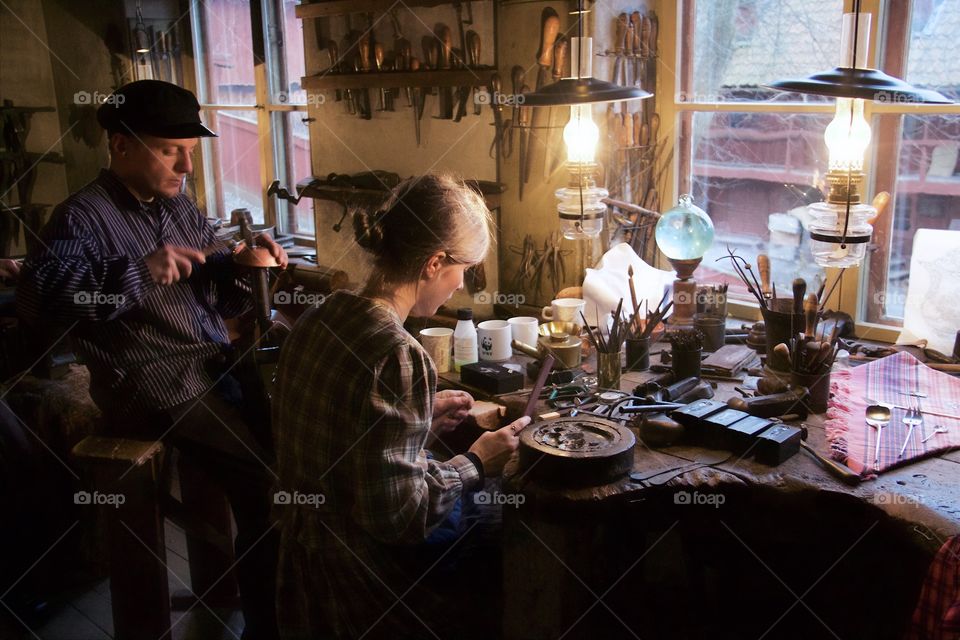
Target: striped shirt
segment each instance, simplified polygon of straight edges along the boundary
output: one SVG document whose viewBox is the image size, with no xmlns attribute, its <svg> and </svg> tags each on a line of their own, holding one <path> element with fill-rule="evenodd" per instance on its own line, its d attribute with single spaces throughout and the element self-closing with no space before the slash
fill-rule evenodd
<svg viewBox="0 0 960 640">
<path fill-rule="evenodd" d="M 166 409 L 199 396 L 213 384 L 208 367 L 223 360 L 230 347 L 223 319 L 238 315 L 251 306 L 249 285 L 236 275 L 226 251 L 209 256 L 205 265 L 196 265 L 190 278 L 167 287 L 154 283 L 144 258 L 164 244 L 202 249 L 216 241 L 213 229 L 186 195 L 144 203 L 133 196 L 113 172 L 103 169 L 97 178 L 58 206 L 43 230 L 40 241 L 25 260 L 17 291 L 18 312 L 24 323 L 57 327 L 58 333 L 68 328 L 78 355 L 90 369 L 90 394 L 102 411 L 116 418 L 130 418 Z"/>
<path fill-rule="evenodd" d="M 291 637 L 323 638 L 319 624 L 333 626 L 337 637 L 356 638 L 377 627 L 369 637 L 380 637 L 385 631 L 402 638 L 404 607 L 391 607 L 396 598 L 425 567 L 416 568 L 417 546 L 448 516 L 460 497 L 480 486 L 480 474 L 472 462 L 462 454 L 442 463 L 428 457 L 423 447 L 431 425 L 437 374 L 429 355 L 404 328 L 395 310 L 347 291 L 337 291 L 321 305 L 304 312 L 283 344 L 272 405 L 280 489 L 291 497 L 275 507 L 282 533 L 278 603 L 281 628 Z M 419 633 L 425 632 L 417 620 L 405 620 Z"/>
</svg>

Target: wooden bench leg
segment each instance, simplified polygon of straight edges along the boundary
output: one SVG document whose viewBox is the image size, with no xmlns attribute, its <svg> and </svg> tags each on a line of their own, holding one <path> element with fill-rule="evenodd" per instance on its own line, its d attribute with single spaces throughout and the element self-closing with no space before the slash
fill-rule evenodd
<svg viewBox="0 0 960 640">
<path fill-rule="evenodd" d="M 120 640 L 155 640 L 169 637 L 171 622 L 163 520 L 158 499 L 158 485 L 162 447 L 161 443 L 92 436 L 86 438 L 74 447 L 72 455 L 86 466 L 92 476 L 93 489 L 77 493 L 77 501 L 101 506 L 106 512 L 110 539 L 110 583 L 115 639 Z"/>
<path fill-rule="evenodd" d="M 191 463 L 187 456 L 180 456 L 178 467 L 181 498 L 184 515 L 189 522 L 203 522 L 206 535 L 197 535 L 194 531 L 187 529 L 187 548 L 192 590 L 196 597 L 203 597 L 204 602 L 213 607 L 239 607 L 238 589 L 232 568 L 234 564 L 233 540 L 230 508 L 225 495 L 197 465 Z M 192 604 L 192 598 L 183 598 L 181 593 L 175 593 L 173 607 L 179 609 Z"/>
</svg>

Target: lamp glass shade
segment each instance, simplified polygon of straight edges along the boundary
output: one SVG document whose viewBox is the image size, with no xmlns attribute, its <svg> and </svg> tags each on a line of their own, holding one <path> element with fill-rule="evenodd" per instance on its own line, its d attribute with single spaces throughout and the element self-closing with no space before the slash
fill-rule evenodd
<svg viewBox="0 0 960 640">
<path fill-rule="evenodd" d="M 829 153 L 829 171 L 863 171 L 864 156 L 871 139 L 871 129 L 864 116 L 864 101 L 859 99 L 837 98 L 835 117 L 826 128 L 824 137 Z"/>
<path fill-rule="evenodd" d="M 569 163 L 591 163 L 595 161 L 597 147 L 600 135 L 599 129 L 592 119 L 592 106 L 588 104 L 571 106 L 571 114 L 570 119 L 563 131 L 563 137 L 567 150 L 567 157 Z"/>
</svg>

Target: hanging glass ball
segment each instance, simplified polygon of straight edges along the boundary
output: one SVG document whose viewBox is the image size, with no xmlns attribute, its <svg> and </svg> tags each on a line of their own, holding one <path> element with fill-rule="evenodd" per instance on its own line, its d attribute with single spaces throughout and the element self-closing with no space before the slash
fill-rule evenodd
<svg viewBox="0 0 960 640">
<path fill-rule="evenodd" d="M 714 237 L 714 227 L 712 221 L 704 210 L 694 205 L 690 196 L 685 194 L 680 197 L 678 205 L 662 214 L 656 226 L 655 238 L 660 251 L 668 258 L 676 260 L 689 260 L 702 258 L 712 244 Z"/>
</svg>

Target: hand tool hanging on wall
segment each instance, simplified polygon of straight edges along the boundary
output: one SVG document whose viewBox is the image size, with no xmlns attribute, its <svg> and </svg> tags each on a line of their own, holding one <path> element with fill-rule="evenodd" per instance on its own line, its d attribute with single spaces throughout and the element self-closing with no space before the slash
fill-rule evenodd
<svg viewBox="0 0 960 640">
<path fill-rule="evenodd" d="M 458 32 L 458 41 L 459 49 L 453 49 L 452 56 L 452 67 L 462 69 L 467 67 L 466 57 L 467 55 L 467 41 L 464 30 L 463 7 L 462 3 L 458 2 L 454 2 L 454 7 L 456 15 L 456 20 Z M 463 93 L 469 93 L 469 87 L 458 87 L 457 92 L 457 104 L 454 119 L 458 123 L 466 114 L 466 99 Z"/>
<path fill-rule="evenodd" d="M 341 69 L 340 65 L 339 50 L 337 43 L 332 39 L 328 39 L 326 45 L 331 62 L 329 70 L 330 73 L 340 73 Z M 346 105 L 347 112 L 351 114 L 355 113 L 352 103 L 349 99 L 349 90 L 345 90 L 349 100 Z M 345 93 L 339 89 L 335 90 L 335 102 L 341 102 Z"/>
<path fill-rule="evenodd" d="M 452 65 L 452 35 L 449 27 L 442 23 L 438 23 L 435 29 L 435 33 L 439 43 L 439 69 L 450 69 Z M 439 119 L 453 119 L 453 97 L 452 88 L 448 86 L 439 87 L 440 114 Z"/>
<path fill-rule="evenodd" d="M 489 153 L 495 160 L 500 157 L 507 157 L 504 141 L 504 130 L 503 107 L 499 99 L 502 92 L 502 80 L 499 73 L 492 73 L 488 87 L 489 103 L 494 118 L 495 134 Z"/>
<path fill-rule="evenodd" d="M 627 16 L 625 28 L 626 32 L 624 36 L 623 81 L 624 85 L 631 85 L 631 74 L 636 79 L 634 64 L 636 59 L 635 38 L 637 34 L 636 26 L 629 15 Z"/>
<path fill-rule="evenodd" d="M 489 83 L 486 88 L 487 92 L 488 100 L 494 120 L 495 134 L 487 155 L 495 160 L 501 157 L 506 157 L 504 146 L 504 132 L 503 107 L 499 99 L 502 89 L 502 80 L 499 73 L 494 72 L 490 77 Z"/>
<path fill-rule="evenodd" d="M 370 30 L 366 30 L 357 38 L 357 54 L 355 58 L 355 69 L 360 72 L 369 73 L 371 70 L 371 51 Z M 367 119 L 372 119 L 370 98 L 368 89 L 360 89 L 359 94 L 361 106 L 359 110 L 362 118 Z"/>
<path fill-rule="evenodd" d="M 647 88 L 647 62 L 649 55 L 649 42 L 651 31 L 651 19 L 647 16 L 640 17 L 639 13 L 635 13 L 638 22 L 637 27 L 638 57 L 635 62 L 637 69 L 637 73 L 635 77 L 635 85 Z"/>
<path fill-rule="evenodd" d="M 426 69 L 435 71 L 438 67 L 440 52 L 440 44 L 433 35 L 427 35 L 422 37 L 421 43 L 424 57 L 420 64 Z M 437 87 L 430 87 L 428 93 L 431 95 L 437 95 Z M 424 106 L 422 101 L 421 106 L 421 117 Z"/>
<path fill-rule="evenodd" d="M 519 181 L 518 196 L 520 201 L 522 201 L 524 185 L 526 181 L 526 169 L 530 152 L 529 146 L 530 128 L 531 126 L 530 107 L 518 106 L 514 108 L 519 111 L 519 120 L 520 136 L 519 163 L 518 167 L 519 173 Z M 520 89 L 520 94 L 524 94 L 530 91 L 529 85 L 524 84 Z"/>
<path fill-rule="evenodd" d="M 544 167 L 544 177 L 549 179 L 564 162 L 563 143 L 562 134 L 563 128 L 554 122 L 558 112 L 570 111 L 565 109 L 556 109 L 550 108 L 549 127 L 547 134 L 548 138 L 547 157 Z M 567 38 L 561 34 L 557 38 L 554 46 L 552 72 L 552 77 L 554 82 L 558 81 L 568 73 L 569 42 Z"/>
<path fill-rule="evenodd" d="M 644 159 L 644 153 L 645 149 L 640 142 L 646 129 L 647 125 L 641 122 L 642 117 L 640 111 L 637 111 L 632 114 L 632 130 L 633 138 L 630 144 L 633 146 L 634 166 L 635 170 L 632 185 L 633 193 L 637 195 L 644 193 L 643 186 L 643 178 L 646 172 L 649 168 L 645 166 Z"/>
<path fill-rule="evenodd" d="M 394 66 L 397 71 L 411 71 L 412 50 L 409 41 L 404 38 L 397 40 L 398 47 L 395 52 L 395 61 Z M 413 107 L 413 102 L 412 87 L 405 87 L 404 92 L 406 99 L 407 105 Z"/>
<path fill-rule="evenodd" d="M 626 44 L 627 26 L 629 22 L 626 13 L 620 13 L 617 19 L 615 35 L 615 58 L 612 82 L 616 84 L 625 84 L 625 62 Z"/>
<path fill-rule="evenodd" d="M 453 121 L 459 123 L 466 114 L 467 107 L 466 103 L 469 98 L 470 86 L 458 86 L 455 91 L 455 98 L 453 112 L 454 114 Z M 462 51 L 458 48 L 452 48 L 451 53 L 452 68 L 461 70 L 466 68 Z"/>
<path fill-rule="evenodd" d="M 394 52 L 395 58 L 394 69 L 402 71 L 410 71 L 410 60 L 412 56 L 412 47 L 410 42 L 403 34 L 397 14 L 396 9 L 391 9 L 389 13 L 394 33 Z M 409 87 L 405 92 L 407 96 L 407 100 L 408 106 L 412 104 L 412 97 Z"/>
<path fill-rule="evenodd" d="M 509 156 L 512 152 L 514 135 L 522 136 L 522 132 L 519 129 L 519 121 L 521 110 L 519 106 L 517 98 L 520 94 L 525 81 L 525 71 L 523 67 L 516 65 L 511 70 L 511 88 L 514 99 L 512 109 L 512 117 L 511 126 L 507 133 L 509 138 L 508 142 Z M 520 192 L 522 200 L 522 186 Z"/>
<path fill-rule="evenodd" d="M 639 11 L 634 11 L 630 16 L 630 23 L 632 28 L 633 52 L 632 64 L 633 68 L 634 85 L 640 86 L 642 75 L 642 60 L 644 56 L 645 47 L 643 34 L 645 21 Z"/>
<path fill-rule="evenodd" d="M 184 77 L 182 65 L 181 53 L 182 53 L 180 41 L 180 30 L 179 21 L 170 27 L 169 32 L 171 39 L 170 43 L 171 47 L 171 54 L 173 61 L 173 79 L 170 81 L 174 84 L 180 84 Z"/>
<path fill-rule="evenodd" d="M 559 31 L 560 23 L 559 14 L 551 7 L 545 7 L 541 13 L 541 27 L 539 47 L 536 53 L 538 72 L 535 89 L 540 90 L 547 82 L 547 78 L 551 77 L 554 57 L 554 47 Z M 533 165 L 540 166 L 545 165 L 546 149 L 549 131 L 543 124 L 549 121 L 548 115 L 552 108 L 532 108 L 528 135 L 527 154 L 523 177 L 524 183 L 528 183 Z"/>
<path fill-rule="evenodd" d="M 351 70 L 357 71 L 355 62 L 357 56 L 356 45 L 356 39 L 359 34 L 353 30 L 349 30 L 341 41 L 338 59 L 341 60 L 337 71 L 345 73 Z M 350 114 L 357 114 L 361 112 L 362 108 L 361 101 L 358 90 L 353 90 L 349 89 L 345 91 L 345 97 L 347 101 L 347 109 Z"/>
<path fill-rule="evenodd" d="M 471 30 L 466 33 L 467 43 L 467 61 L 469 66 L 475 69 L 480 66 L 481 52 L 481 38 L 475 31 Z M 481 114 L 481 106 L 480 101 L 474 99 L 474 114 L 478 116 Z M 470 88 L 474 92 L 478 90 L 476 86 Z"/>
<path fill-rule="evenodd" d="M 650 12 L 645 18 L 644 22 L 650 25 L 646 38 L 647 54 L 643 62 L 643 88 L 651 92 L 656 91 L 656 64 L 657 46 L 656 44 L 658 23 L 654 13 Z M 652 112 L 656 105 L 653 100 L 648 100 L 643 103 L 644 113 L 651 119 L 653 115 Z"/>
<path fill-rule="evenodd" d="M 382 43 L 378 42 L 374 44 L 374 61 L 377 72 L 379 73 L 384 70 L 384 59 L 385 53 Z M 386 89 L 380 86 L 379 93 L 379 100 L 378 111 L 392 111 L 392 105 L 388 105 L 388 98 Z"/>
<path fill-rule="evenodd" d="M 416 87 L 411 89 L 412 95 L 412 100 L 413 116 L 415 128 L 416 143 L 419 148 L 421 142 L 421 119 L 423 111 L 423 106 L 424 100 L 423 93 L 421 88 Z M 420 59 L 413 57 L 410 58 L 409 71 L 418 71 L 420 68 Z"/>
</svg>

